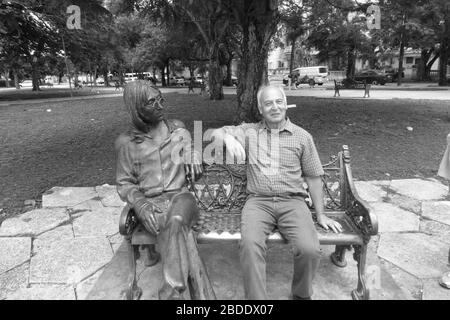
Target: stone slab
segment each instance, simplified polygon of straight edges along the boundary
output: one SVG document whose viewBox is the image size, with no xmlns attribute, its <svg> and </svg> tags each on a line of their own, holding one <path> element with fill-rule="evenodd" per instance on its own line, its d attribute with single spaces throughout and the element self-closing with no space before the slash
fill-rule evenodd
<svg viewBox="0 0 450 320">
<path fill-rule="evenodd" d="M 124 292 L 128 287 L 130 279 L 130 271 L 131 273 L 127 244 L 124 240 L 109 263 L 105 267 L 103 271 L 86 297 L 86 300 L 123 300 L 124 296 Z"/>
<path fill-rule="evenodd" d="M 109 240 L 114 253 L 116 252 L 124 240 L 124 237 L 119 233 L 116 234 L 108 237 Z"/>
<path fill-rule="evenodd" d="M 15 238 L 0 238 L 0 274 L 1 274 L 25 262 L 30 259 L 31 247 L 31 238 L 27 237 L 17 237 Z"/>
<path fill-rule="evenodd" d="M 73 225 L 70 224 L 66 225 L 60 226 L 52 230 L 46 232 L 39 235 L 36 239 L 42 240 L 57 241 L 65 239 L 70 239 L 74 238 L 74 234 L 73 231 L 72 226 Z"/>
<path fill-rule="evenodd" d="M 100 210 L 104 208 L 104 207 L 100 199 L 91 199 L 71 207 L 69 207 L 69 213 L 72 215 L 76 214 L 79 212 L 87 211 Z"/>
<path fill-rule="evenodd" d="M 54 187 L 42 194 L 42 207 L 70 207 L 74 206 L 91 199 L 98 198 L 98 193 L 96 192 L 94 187 Z"/>
<path fill-rule="evenodd" d="M 100 198 L 103 205 L 107 207 L 123 207 L 127 204 L 121 200 L 117 192 L 116 186 L 114 185 L 105 184 L 101 186 L 97 186 L 95 189 L 99 195 Z"/>
<path fill-rule="evenodd" d="M 448 194 L 448 187 L 443 184 L 436 181 L 437 180 L 413 179 L 403 179 L 399 180 L 392 180 L 392 181 L 389 187 L 391 189 L 396 193 L 400 194 L 419 200 L 438 200 L 445 199 Z"/>
<path fill-rule="evenodd" d="M 383 189 L 389 187 L 390 181 L 355 181 L 354 183 L 356 187 L 357 192 L 362 199 L 368 202 L 382 202 L 387 195 L 387 189 Z"/>
<path fill-rule="evenodd" d="M 73 287 L 69 285 L 39 284 L 35 284 L 27 288 L 21 288 L 13 293 L 7 296 L 7 300 L 75 300 L 75 293 Z"/>
<path fill-rule="evenodd" d="M 439 285 L 438 280 L 439 279 L 429 279 L 424 281 L 423 290 L 423 300 L 450 300 L 450 289 L 445 288 Z"/>
<path fill-rule="evenodd" d="M 29 269 L 29 262 L 19 266 L 11 270 L 0 275 L 0 300 L 4 299 L 10 294 L 21 288 L 26 288 L 28 283 Z"/>
<path fill-rule="evenodd" d="M 370 289 L 369 299 L 374 300 L 403 300 L 407 299 L 407 295 L 405 293 L 397 283 L 383 263 L 383 260 L 378 257 L 377 252 L 380 235 L 372 236 L 367 248 L 366 265 L 366 286 Z M 347 259 L 353 259 L 353 253 L 351 252 L 347 254 Z M 355 272 L 355 269 L 350 269 L 349 272 Z M 355 267 L 357 270 L 357 266 L 355 263 Z M 334 247 L 330 247 L 334 250 Z"/>
<path fill-rule="evenodd" d="M 382 258 L 390 262 L 409 273 L 421 279 L 428 278 L 437 277 L 446 270 L 447 257 L 448 253 L 448 245 L 440 241 L 429 235 L 422 233 L 385 233 L 380 235 L 380 241 L 378 249 L 378 255 Z"/>
<path fill-rule="evenodd" d="M 422 300 L 423 293 L 423 289 L 422 280 L 410 274 L 386 260 L 380 258 L 382 267 L 389 273 L 395 282 L 404 293 L 405 300 Z"/>
<path fill-rule="evenodd" d="M 86 300 L 87 296 L 98 280 L 100 276 L 103 272 L 105 268 L 102 268 L 94 274 L 85 280 L 81 282 L 76 286 L 75 291 L 76 289 L 76 294 L 77 300 Z"/>
<path fill-rule="evenodd" d="M 65 208 L 47 208 L 45 209 L 36 209 L 6 220 L 0 225 L 0 236 L 35 236 L 61 225 L 70 221 L 70 217 Z"/>
<path fill-rule="evenodd" d="M 421 203 L 423 202 L 400 194 L 390 193 L 389 192 L 386 202 L 405 210 L 412 212 L 420 216 L 422 207 Z"/>
<path fill-rule="evenodd" d="M 33 248 L 34 254 L 31 259 L 30 268 L 30 283 L 58 283 L 75 284 L 87 278 L 96 272 L 111 260 L 113 255 L 111 247 L 106 237 L 78 237 L 78 238 L 58 240 L 59 241 L 35 239 Z"/>
<path fill-rule="evenodd" d="M 450 227 L 449 225 L 430 220 L 422 220 L 420 224 L 420 231 L 424 233 L 428 234 L 432 236 L 436 239 L 444 243 L 447 243 L 450 249 Z"/>
<path fill-rule="evenodd" d="M 416 231 L 420 230 L 419 229 L 419 217 L 413 213 L 399 208 L 391 204 L 382 202 L 371 203 L 371 207 L 372 207 L 378 219 L 379 231 L 380 233 L 387 232 Z"/>
<path fill-rule="evenodd" d="M 422 216 L 432 220 L 443 223 L 450 226 L 450 201 L 446 201 L 428 202 L 428 201 L 422 203 Z"/>
<path fill-rule="evenodd" d="M 76 218 L 73 222 L 73 228 L 75 237 L 88 236 L 101 236 L 99 235 L 110 236 L 116 234 L 119 230 L 119 220 L 121 212 L 121 208 L 115 207 L 104 207 L 103 209 L 99 210 L 80 212 L 80 216 Z"/>
</svg>

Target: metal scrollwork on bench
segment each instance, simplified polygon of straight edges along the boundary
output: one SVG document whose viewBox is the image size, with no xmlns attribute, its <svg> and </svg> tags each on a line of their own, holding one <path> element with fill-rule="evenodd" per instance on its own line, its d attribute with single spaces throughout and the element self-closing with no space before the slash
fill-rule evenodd
<svg viewBox="0 0 450 320">
<path fill-rule="evenodd" d="M 190 186 L 190 190 L 196 198 L 200 209 L 207 212 L 215 210 L 219 210 L 223 213 L 240 211 L 245 203 L 247 197 L 246 190 L 246 165 L 227 165 L 213 164 L 204 166 L 204 173 L 201 179 L 194 184 Z"/>
</svg>

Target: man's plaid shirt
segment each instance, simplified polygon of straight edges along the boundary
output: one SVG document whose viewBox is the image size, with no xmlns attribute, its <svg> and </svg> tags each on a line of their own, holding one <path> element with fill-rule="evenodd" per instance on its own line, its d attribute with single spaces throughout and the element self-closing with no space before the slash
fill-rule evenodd
<svg viewBox="0 0 450 320">
<path fill-rule="evenodd" d="M 298 194 L 307 195 L 306 191 L 303 186 L 303 177 L 314 177 L 323 175 L 324 173 L 312 136 L 305 130 L 286 119 L 284 126 L 278 130 L 270 130 L 266 125 L 264 120 L 258 123 L 246 123 L 236 126 L 228 126 L 222 127 L 227 133 L 232 135 L 245 147 L 247 158 L 247 193 L 252 194 L 271 196 L 290 194 Z"/>
</svg>

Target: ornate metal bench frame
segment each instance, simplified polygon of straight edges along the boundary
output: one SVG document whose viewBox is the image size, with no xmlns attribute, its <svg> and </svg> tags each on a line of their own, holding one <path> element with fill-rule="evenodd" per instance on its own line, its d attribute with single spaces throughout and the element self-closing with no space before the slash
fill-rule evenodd
<svg viewBox="0 0 450 320">
<path fill-rule="evenodd" d="M 378 234 L 378 226 L 377 219 L 367 203 L 359 197 L 354 184 L 350 164 L 350 155 L 348 147 L 344 145 L 342 151 L 336 156 L 331 157 L 331 161 L 323 165 L 325 173 L 323 177 L 325 214 L 339 220 L 346 230 L 343 234 L 336 234 L 331 231 L 326 231 L 317 225 L 320 243 L 324 245 L 335 245 L 335 250 L 330 257 L 333 263 L 339 267 L 345 267 L 347 263 L 345 257 L 346 250 L 354 249 L 353 258 L 357 262 L 358 276 L 357 288 L 351 292 L 352 298 L 356 300 L 369 299 L 369 290 L 366 285 L 365 279 L 367 247 L 371 236 Z M 240 241 L 240 214 L 247 197 L 246 192 L 246 170 L 245 165 L 225 165 L 213 164 L 205 166 L 205 172 L 201 179 L 194 184 L 190 185 L 190 191 L 196 196 L 201 215 L 193 228 L 198 243 Z M 146 243 L 136 230 L 138 222 L 132 210 L 124 210 L 121 215 L 119 229 L 121 234 L 125 236 L 129 247 L 131 268 L 135 271 L 130 276 L 129 289 L 125 296 L 129 299 L 137 299 L 141 292 L 136 283 L 136 258 L 138 258 L 138 246 Z M 276 231 L 268 237 L 268 241 L 285 242 L 282 236 Z M 315 217 L 311 199 L 306 200 Z"/>
</svg>

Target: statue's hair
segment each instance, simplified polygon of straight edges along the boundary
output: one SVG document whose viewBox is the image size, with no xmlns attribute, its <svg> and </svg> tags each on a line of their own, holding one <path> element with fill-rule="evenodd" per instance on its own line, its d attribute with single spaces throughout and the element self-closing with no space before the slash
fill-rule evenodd
<svg viewBox="0 0 450 320">
<path fill-rule="evenodd" d="M 146 124 L 140 119 L 138 111 L 144 106 L 146 105 L 150 97 L 154 97 L 162 94 L 159 89 L 151 85 L 148 81 L 142 80 L 137 80 L 129 83 L 125 85 L 123 96 L 125 105 L 128 112 L 135 127 L 141 131 L 146 131 Z"/>
<path fill-rule="evenodd" d="M 284 103 L 287 104 L 287 100 L 286 95 L 282 87 L 281 86 L 271 85 L 264 85 L 260 87 L 257 93 L 257 98 L 258 106 L 260 107 L 262 106 L 261 99 L 262 95 L 265 90 L 270 88 L 274 88 L 280 91 L 284 100 Z"/>
</svg>

